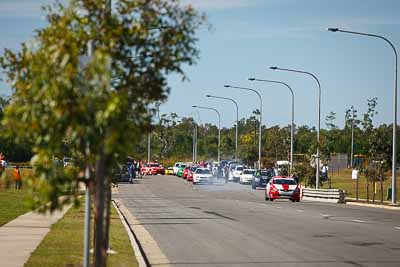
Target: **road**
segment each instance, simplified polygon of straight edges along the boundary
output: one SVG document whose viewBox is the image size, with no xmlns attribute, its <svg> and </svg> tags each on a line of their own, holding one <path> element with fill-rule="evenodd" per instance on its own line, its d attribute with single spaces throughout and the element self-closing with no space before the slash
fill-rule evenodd
<svg viewBox="0 0 400 267">
<path fill-rule="evenodd" d="M 193 185 L 175 176 L 152 176 L 140 180 L 135 184 L 121 184 L 116 195 L 139 222 L 151 235 L 167 258 L 170 266 L 331 266 L 400 266 L 400 211 L 378 209 L 336 204 L 309 202 L 292 203 L 286 200 L 266 202 L 263 197 L 263 190 L 253 190 L 248 186 L 234 183 L 214 185 Z M 150 261 L 152 266 L 163 266 L 165 262 Z"/>
</svg>

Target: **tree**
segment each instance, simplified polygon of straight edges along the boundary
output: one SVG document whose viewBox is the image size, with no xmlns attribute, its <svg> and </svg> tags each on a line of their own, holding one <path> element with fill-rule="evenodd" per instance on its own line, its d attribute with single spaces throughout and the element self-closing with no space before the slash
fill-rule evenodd
<svg viewBox="0 0 400 267">
<path fill-rule="evenodd" d="M 194 65 L 199 54 L 195 32 L 204 21 L 204 17 L 199 14 L 191 7 L 182 7 L 177 0 L 166 1 L 158 0 L 147 1 L 121 0 L 115 3 L 113 12 L 104 8 L 105 0 L 71 0 L 68 7 L 59 3 L 46 7 L 48 26 L 36 32 L 34 46 L 23 44 L 19 51 L 6 50 L 0 61 L 13 91 L 11 104 L 6 108 L 3 123 L 8 130 L 9 136 L 15 136 L 17 140 L 33 140 L 33 157 L 31 162 L 38 180 L 32 189 L 42 194 L 34 200 L 36 205 L 40 206 L 49 201 L 51 210 L 61 207 L 65 202 L 73 200 L 78 201 L 78 175 L 88 166 L 91 173 L 89 183 L 94 194 L 95 204 L 95 266 L 104 266 L 108 241 L 108 231 L 111 171 L 117 163 L 124 160 L 142 134 L 150 129 L 150 119 L 155 111 L 149 108 L 151 104 L 164 101 L 168 96 L 167 74 L 177 73 L 186 79 L 182 64 Z M 76 168 L 54 169 L 53 157 L 63 158 L 66 139 L 71 153 L 77 160 Z M 95 45 L 92 58 L 84 68 L 79 64 L 81 55 L 85 55 L 89 41 Z M 65 200 L 60 198 L 67 186 L 73 195 Z"/>
</svg>

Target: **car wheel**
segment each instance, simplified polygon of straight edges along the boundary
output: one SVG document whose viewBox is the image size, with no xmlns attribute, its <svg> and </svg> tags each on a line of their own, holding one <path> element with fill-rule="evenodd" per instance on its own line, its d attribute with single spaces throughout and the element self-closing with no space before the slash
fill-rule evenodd
<svg viewBox="0 0 400 267">
<path fill-rule="evenodd" d="M 295 199 L 290 199 L 291 202 L 295 202 Z"/>
<path fill-rule="evenodd" d="M 268 201 L 269 199 L 269 198 L 266 194 L 265 196 L 265 201 Z"/>
<path fill-rule="evenodd" d="M 256 186 L 253 182 L 252 187 L 252 189 L 256 189 Z"/>
</svg>

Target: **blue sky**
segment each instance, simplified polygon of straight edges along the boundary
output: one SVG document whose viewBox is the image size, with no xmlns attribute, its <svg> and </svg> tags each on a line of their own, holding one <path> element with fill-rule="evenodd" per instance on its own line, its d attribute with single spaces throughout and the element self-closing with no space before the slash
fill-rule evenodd
<svg viewBox="0 0 400 267">
<path fill-rule="evenodd" d="M 213 27 L 212 32 L 205 29 L 199 31 L 201 58 L 196 66 L 186 68 L 190 81 L 182 82 L 175 75 L 169 78 L 172 90 L 169 100 L 159 108 L 162 113 L 176 112 L 180 115 L 187 115 L 193 112 L 192 105 L 200 105 L 218 108 L 221 112 L 222 125 L 233 126 L 235 119 L 233 103 L 205 98 L 205 94 L 210 93 L 216 95 L 232 97 L 238 101 L 241 117 L 248 117 L 260 104 L 253 93 L 223 88 L 226 83 L 258 89 L 262 94 L 264 103 L 263 122 L 268 126 L 289 124 L 290 118 L 290 95 L 286 88 L 278 85 L 250 82 L 246 78 L 253 76 L 261 78 L 287 82 L 294 89 L 296 101 L 296 124 L 314 126 L 316 122 L 317 87 L 314 80 L 304 75 L 269 70 L 268 66 L 275 65 L 288 68 L 301 69 L 312 72 L 319 77 L 322 87 L 322 120 L 331 111 L 337 112 L 337 124 L 343 125 L 344 112 L 352 105 L 362 113 L 366 110 L 366 98 L 378 97 L 378 115 L 375 120 L 376 124 L 392 122 L 393 99 L 394 57 L 390 47 L 382 40 L 339 33 L 328 33 L 326 27 L 335 26 L 345 29 L 380 34 L 390 39 L 399 51 L 400 37 L 400 1 L 393 0 L 210 0 L 182 0 L 186 4 L 190 3 L 206 12 Z M 30 39 L 35 29 L 45 26 L 43 15 L 40 11 L 40 5 L 51 0 L 0 0 L 0 48 L 17 48 L 20 43 Z M 200 110 L 202 122 L 217 123 L 214 113 Z M 5 84 L 0 84 L 1 93 L 6 95 L 9 91 Z"/>
</svg>

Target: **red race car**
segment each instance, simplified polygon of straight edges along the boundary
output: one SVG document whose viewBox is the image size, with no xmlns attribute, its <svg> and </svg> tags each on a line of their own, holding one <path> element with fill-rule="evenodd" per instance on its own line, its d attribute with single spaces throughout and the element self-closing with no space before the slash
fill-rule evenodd
<svg viewBox="0 0 400 267">
<path fill-rule="evenodd" d="M 199 166 L 194 166 L 190 168 L 189 168 L 186 179 L 188 180 L 186 181 L 193 182 L 193 174 L 196 170 L 198 167 Z"/>
<path fill-rule="evenodd" d="M 186 166 L 183 171 L 182 177 L 185 179 L 187 179 L 188 174 L 190 171 L 191 166 Z"/>
<path fill-rule="evenodd" d="M 145 175 L 155 175 L 159 174 L 164 175 L 165 173 L 165 168 L 160 164 L 156 162 L 149 162 L 151 163 L 146 163 L 141 170 L 142 174 Z"/>
<path fill-rule="evenodd" d="M 273 201 L 275 199 L 288 199 L 294 202 L 300 202 L 300 189 L 295 179 L 285 176 L 276 176 L 271 178 L 271 180 L 267 183 L 265 191 L 265 200 Z"/>
</svg>

